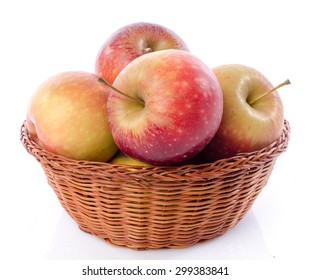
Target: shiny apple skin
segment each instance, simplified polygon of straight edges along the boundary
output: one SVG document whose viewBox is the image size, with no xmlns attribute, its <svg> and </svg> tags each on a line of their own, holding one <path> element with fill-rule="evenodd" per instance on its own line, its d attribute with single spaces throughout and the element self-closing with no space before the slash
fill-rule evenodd
<svg viewBox="0 0 311 280">
<path fill-rule="evenodd" d="M 188 48 L 183 40 L 173 31 L 163 26 L 157 24 L 145 22 L 139 22 L 124 26 L 112 34 L 103 45 L 97 54 L 95 68 L 95 73 L 107 81 L 112 84 L 119 73 L 128 63 L 147 52 L 152 52 L 167 49 L 178 49 L 187 51 Z"/>
<path fill-rule="evenodd" d="M 214 73 L 201 61 L 196 57 L 188 52 L 179 50 L 164 50 L 147 54 L 136 59 L 126 66 L 118 76 L 113 85 L 120 90 L 137 99 L 143 100 L 144 105 L 134 101 L 115 92 L 109 95 L 107 106 L 109 122 L 112 134 L 120 150 L 130 157 L 155 165 L 171 165 L 186 161 L 201 151 L 215 135 L 221 120 L 223 108 L 223 101 L 221 89 Z"/>
<path fill-rule="evenodd" d="M 228 64 L 215 67 L 213 70 L 220 84 L 223 93 L 224 105 L 223 117 L 219 128 L 214 138 L 198 156 L 197 159 L 201 162 L 212 162 L 218 159 L 231 157 L 240 153 L 256 151 L 268 146 L 280 137 L 284 123 L 284 115 L 282 101 L 277 91 L 274 91 L 256 102 L 249 104 L 274 87 L 271 83 L 260 71 L 248 66 L 239 64 Z"/>
</svg>

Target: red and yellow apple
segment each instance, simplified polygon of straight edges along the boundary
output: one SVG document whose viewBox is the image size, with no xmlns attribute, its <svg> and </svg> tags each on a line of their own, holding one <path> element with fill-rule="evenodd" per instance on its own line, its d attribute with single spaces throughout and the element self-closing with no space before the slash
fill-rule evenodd
<svg viewBox="0 0 311 280">
<path fill-rule="evenodd" d="M 141 55 L 151 52 L 167 49 L 173 49 L 188 50 L 188 49 L 184 41 L 173 31 L 163 26 L 156 24 L 144 22 L 138 22 L 140 23 L 129 24 L 119 29 L 112 34 L 103 45 L 99 51 L 96 60 L 95 73 L 106 80 L 108 82 L 112 84 L 119 72 L 130 62 Z"/>
<path fill-rule="evenodd" d="M 239 64 L 228 64 L 219 66 L 213 69 L 222 89 L 224 102 L 223 115 L 220 126 L 214 138 L 196 158 L 201 162 L 212 162 L 218 159 L 230 157 L 239 153 L 256 151 L 269 145 L 278 138 L 281 134 L 284 123 L 283 108 L 280 96 L 271 83 L 261 72 L 251 67 Z"/>
<path fill-rule="evenodd" d="M 111 89 L 102 83 L 98 83 L 98 75 L 86 72 L 64 72 L 51 77 L 41 84 L 32 97 L 27 111 L 26 124 L 31 137 L 48 151 L 73 159 L 80 160 L 108 161 L 117 151 L 117 147 L 113 139 L 109 128 L 107 114 L 107 99 L 108 93 Z"/>
<path fill-rule="evenodd" d="M 163 50 L 140 56 L 128 64 L 120 73 L 113 84 L 115 88 L 131 97 L 125 96 L 116 91 L 110 93 L 107 105 L 110 128 L 115 141 L 122 152 L 135 159 L 155 165 L 169 165 L 187 161 L 202 150 L 214 136 L 219 126 L 223 110 L 223 101 L 221 89 L 215 75 L 212 70 L 196 57 L 188 52 L 180 50 Z"/>
</svg>

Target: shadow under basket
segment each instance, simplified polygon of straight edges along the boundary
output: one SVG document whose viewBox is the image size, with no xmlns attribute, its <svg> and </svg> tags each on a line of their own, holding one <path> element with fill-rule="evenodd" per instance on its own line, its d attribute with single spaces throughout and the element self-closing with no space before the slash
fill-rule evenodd
<svg viewBox="0 0 311 280">
<path fill-rule="evenodd" d="M 21 140 L 27 151 L 39 161 L 47 177 L 48 182 L 56 194 L 62 206 L 77 223 L 80 229 L 115 245 L 138 249 L 179 248 L 186 247 L 221 235 L 234 226 L 244 217 L 263 188 L 267 183 L 277 157 L 287 149 L 290 131 L 289 123 L 285 120 L 282 134 L 279 139 L 267 147 L 255 152 L 241 154 L 230 158 L 219 160 L 211 164 L 187 165 L 176 167 L 143 167 L 105 163 L 73 160 L 47 152 L 30 138 L 24 123 L 21 129 Z"/>
</svg>

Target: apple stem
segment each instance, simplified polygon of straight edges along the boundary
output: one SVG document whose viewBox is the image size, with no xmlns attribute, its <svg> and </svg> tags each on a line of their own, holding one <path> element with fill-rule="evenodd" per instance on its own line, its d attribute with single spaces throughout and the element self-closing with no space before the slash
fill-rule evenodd
<svg viewBox="0 0 311 280">
<path fill-rule="evenodd" d="M 138 99 L 136 99 L 131 96 L 128 96 L 130 95 L 124 93 L 116 88 L 108 82 L 103 78 L 100 77 L 98 80 L 98 81 L 103 83 L 115 91 L 124 96 L 130 99 L 143 105 L 145 105 L 143 101 Z"/>
<path fill-rule="evenodd" d="M 270 89 L 254 100 L 250 101 L 249 104 L 250 105 L 252 105 L 263 98 L 264 97 L 269 94 L 281 87 L 285 85 L 287 85 L 291 84 L 289 79 L 288 79 L 276 86 L 271 89 Z"/>
</svg>

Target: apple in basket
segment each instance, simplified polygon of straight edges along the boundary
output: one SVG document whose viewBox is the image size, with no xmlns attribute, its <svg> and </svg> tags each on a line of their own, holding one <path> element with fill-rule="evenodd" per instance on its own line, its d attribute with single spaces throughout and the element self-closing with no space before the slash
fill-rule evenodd
<svg viewBox="0 0 311 280">
<path fill-rule="evenodd" d="M 144 162 L 131 158 L 124 154 L 120 151 L 110 160 L 110 163 L 115 164 L 122 165 L 126 165 L 143 166 L 152 166 L 148 163 Z"/>
<path fill-rule="evenodd" d="M 73 159 L 80 160 L 108 161 L 117 151 L 118 149 L 113 139 L 109 128 L 107 114 L 107 100 L 108 92 L 112 90 L 104 84 L 98 82 L 98 76 L 92 73 L 77 71 L 59 73 L 51 77 L 41 84 L 32 97 L 27 112 L 26 125 L 31 137 L 48 151 Z"/>
<path fill-rule="evenodd" d="M 112 84 L 119 72 L 130 62 L 141 55 L 151 52 L 167 49 L 173 49 L 188 50 L 187 46 L 181 38 L 173 31 L 163 26 L 156 24 L 144 22 L 140 22 L 127 25 L 119 29 L 108 38 L 99 51 L 96 59 L 95 72 L 102 77 L 108 82 Z"/>
<path fill-rule="evenodd" d="M 140 56 L 128 64 L 120 73 L 113 84 L 115 90 L 109 95 L 107 105 L 110 128 L 115 141 L 122 152 L 135 159 L 155 165 L 169 165 L 186 161 L 201 151 L 214 136 L 220 124 L 223 108 L 222 92 L 216 77 L 211 69 L 196 57 L 188 52 L 180 50 L 163 50 Z"/>
<path fill-rule="evenodd" d="M 236 155 L 238 153 L 255 151 L 265 147 L 271 144 L 280 137 L 284 123 L 283 108 L 280 97 L 276 90 L 285 84 L 289 84 L 289 79 L 274 88 L 269 80 L 259 71 L 251 67 L 239 64 L 228 64 L 216 67 L 213 70 L 217 77 L 223 93 L 224 105 L 223 117 L 219 128 L 214 138 L 197 157 L 199 162 L 212 162 L 218 159 L 225 158 Z"/>
</svg>

